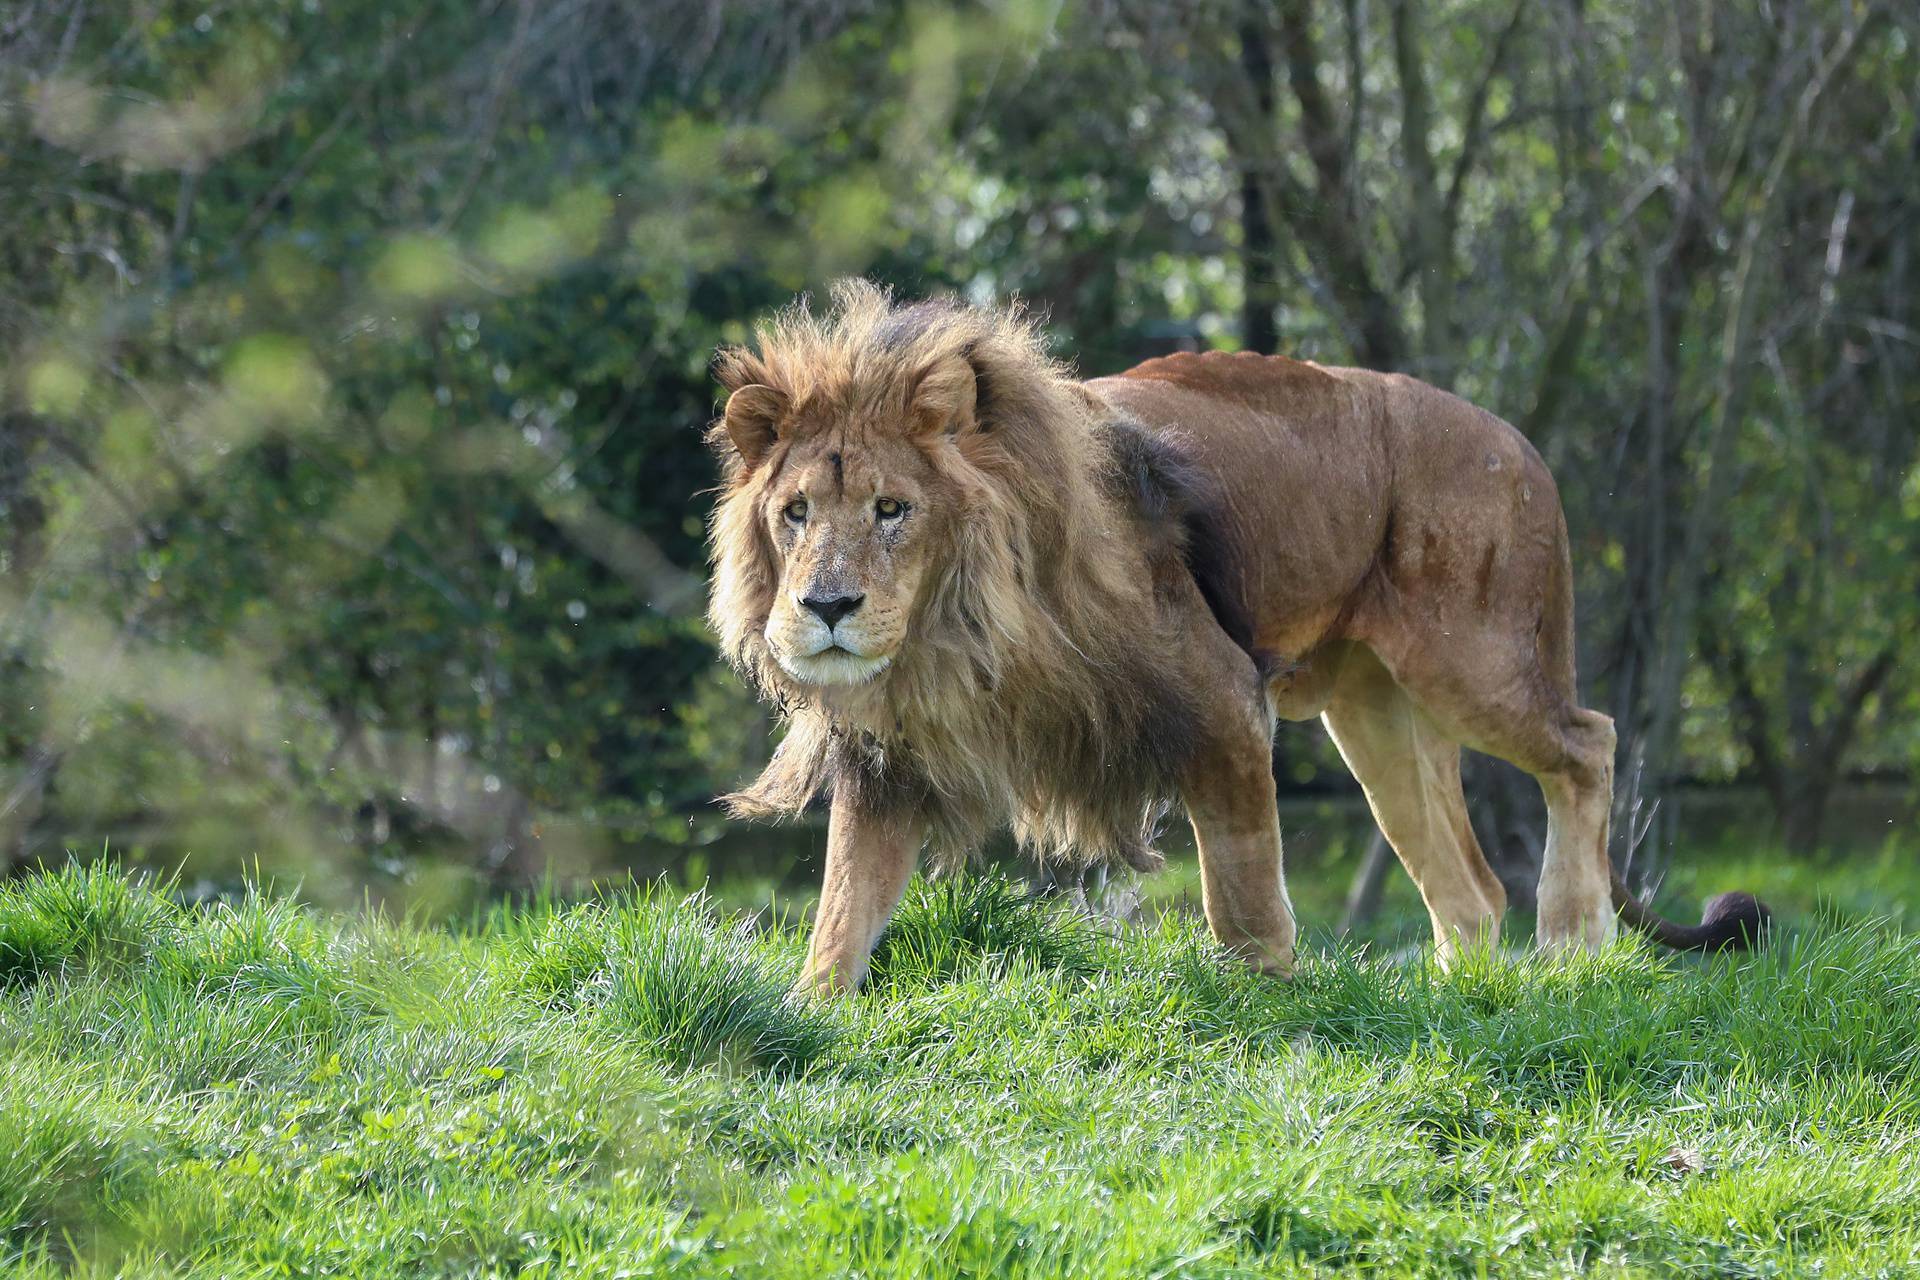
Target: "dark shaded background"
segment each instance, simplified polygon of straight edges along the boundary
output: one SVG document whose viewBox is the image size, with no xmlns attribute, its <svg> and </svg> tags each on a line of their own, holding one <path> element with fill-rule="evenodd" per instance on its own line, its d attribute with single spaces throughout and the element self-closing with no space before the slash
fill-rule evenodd
<svg viewBox="0 0 1920 1280">
<path fill-rule="evenodd" d="M 0 860 L 13 867 L 111 847 L 217 887 L 255 864 L 329 900 L 374 894 L 452 903 L 544 875 L 802 873 L 815 837 L 727 831 L 709 802 L 765 754 L 769 724 L 713 655 L 701 619 L 711 352 L 769 309 L 851 272 L 915 293 L 1027 298 L 1089 376 L 1174 348 L 1245 346 L 1418 373 L 1521 425 L 1559 476 L 1576 547 L 1585 686 L 1622 730 L 1623 848 L 1644 830 L 1643 865 L 1732 833 L 1810 856 L 1909 833 L 1920 744 L 1920 319 L 1915 305 L 1920 9 L 1886 0 L 1731 5 L 1697 0 L 1318 0 L 979 4 L 125 3 L 49 0 L 0 8 Z M 1304 847 L 1357 845 L 1369 828 L 1322 733 L 1284 731 L 1275 758 Z M 1482 761 L 1472 782 L 1484 838 L 1520 882 L 1540 836 L 1532 789 Z"/>
</svg>

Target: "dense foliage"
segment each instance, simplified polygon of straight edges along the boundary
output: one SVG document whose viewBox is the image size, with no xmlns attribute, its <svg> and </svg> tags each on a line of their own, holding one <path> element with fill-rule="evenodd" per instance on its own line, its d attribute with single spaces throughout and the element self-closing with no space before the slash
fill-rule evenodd
<svg viewBox="0 0 1920 1280">
<path fill-rule="evenodd" d="M 1576 541 L 1588 680 L 1654 790 L 1687 775 L 1765 782 L 1794 843 L 1817 842 L 1833 784 L 1851 768 L 1900 769 L 1920 751 L 1920 454 L 1915 238 L 1920 169 L 1914 10 L 1885 0 L 1795 0 L 1763 7 L 1646 0 L 1088 3 L 691 5 L 601 0 L 101 6 L 75 0 L 16 7 L 0 29 L 0 839 L 13 862 L 112 836 L 220 876 L 255 854 L 327 891 L 438 853 L 501 878 L 604 867 L 632 842 L 702 843 L 716 830 L 707 801 L 763 752 L 767 722 L 712 659 L 700 620 L 709 354 L 766 310 L 843 273 L 867 273 L 905 289 L 1031 299 L 1084 370 L 1101 373 L 1172 346 L 1245 344 L 1406 369 L 1455 388 L 1524 426 L 1560 475 Z M 1312 779 L 1326 751 L 1305 733 L 1284 742 L 1288 775 Z"/>
</svg>

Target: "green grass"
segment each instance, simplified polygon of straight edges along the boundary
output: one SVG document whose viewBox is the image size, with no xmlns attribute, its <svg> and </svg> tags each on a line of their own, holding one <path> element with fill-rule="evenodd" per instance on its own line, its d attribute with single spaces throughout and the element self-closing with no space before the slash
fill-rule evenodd
<svg viewBox="0 0 1920 1280">
<path fill-rule="evenodd" d="M 585 905 L 534 903 L 448 929 L 324 914 L 260 893 L 227 905 L 183 906 L 122 873 L 69 870 L 0 887 L 0 1268 L 22 1275 L 1309 1276 L 1344 1267 L 1385 1275 L 1920 1275 L 1920 938 L 1833 899 L 1746 960 L 1676 961 L 1631 943 L 1568 965 L 1484 955 L 1450 976 L 1373 951 L 1315 950 L 1291 985 L 1260 980 L 1221 960 L 1184 912 L 1118 935 L 978 879 L 916 888 L 879 953 L 869 994 L 843 1005 L 795 1004 L 785 993 L 803 938 L 730 920 L 708 903 L 639 889 Z M 1916 870 L 1890 859 L 1863 872 L 1881 891 L 1911 893 Z M 1827 877 L 1759 886 L 1816 893 L 1846 873 Z"/>
</svg>

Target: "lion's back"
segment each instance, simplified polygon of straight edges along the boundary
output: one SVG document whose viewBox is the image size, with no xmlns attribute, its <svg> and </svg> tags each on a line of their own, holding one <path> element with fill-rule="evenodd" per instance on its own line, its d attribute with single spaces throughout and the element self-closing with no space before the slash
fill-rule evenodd
<svg viewBox="0 0 1920 1280">
<path fill-rule="evenodd" d="M 1280 653 L 1308 650 L 1351 615 L 1356 594 L 1408 535 L 1423 542 L 1428 529 L 1444 539 L 1542 546 L 1563 540 L 1556 495 L 1540 457 L 1520 433 L 1495 415 L 1411 377 L 1252 354 L 1202 353 L 1159 357 L 1119 376 L 1091 381 L 1088 388 L 1168 441 L 1214 482 L 1221 501 L 1223 533 L 1242 574 L 1260 645 Z"/>
</svg>

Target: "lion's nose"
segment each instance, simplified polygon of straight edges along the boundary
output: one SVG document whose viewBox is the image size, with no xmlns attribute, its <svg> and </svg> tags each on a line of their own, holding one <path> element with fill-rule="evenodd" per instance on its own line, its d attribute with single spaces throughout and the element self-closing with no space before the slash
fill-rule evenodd
<svg viewBox="0 0 1920 1280">
<path fill-rule="evenodd" d="M 840 595 L 827 597 L 803 597 L 800 601 L 802 606 L 819 617 L 830 630 L 837 622 L 858 608 L 864 602 L 864 595 Z"/>
</svg>

